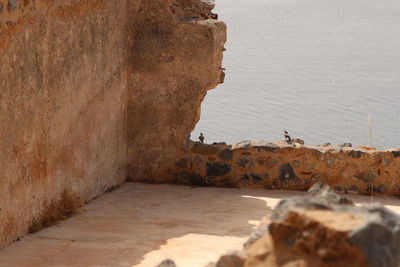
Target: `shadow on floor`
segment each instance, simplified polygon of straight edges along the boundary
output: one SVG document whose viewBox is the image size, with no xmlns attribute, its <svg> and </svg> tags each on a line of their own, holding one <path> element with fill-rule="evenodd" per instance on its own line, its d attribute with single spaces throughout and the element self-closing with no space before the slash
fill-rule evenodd
<svg viewBox="0 0 400 267">
<path fill-rule="evenodd" d="M 129 183 L 111 193 L 106 193 L 82 209 L 78 215 L 59 224 L 22 239 L 0 252 L 0 266 L 46 266 L 136 266 L 151 266 L 162 257 L 170 252 L 184 259 L 193 259 L 192 264 L 208 262 L 229 249 L 239 248 L 247 238 L 259 220 L 270 211 L 273 204 L 265 197 L 273 191 L 242 189 L 200 188 L 166 185 L 152 185 Z"/>
<path fill-rule="evenodd" d="M 263 216 L 269 213 L 282 198 L 305 194 L 305 192 L 274 190 L 250 189 L 197 188 L 169 185 L 155 185 L 128 183 L 117 190 L 103 195 L 80 210 L 79 214 L 57 225 L 28 236 L 6 248 L 0 252 L 0 266 L 75 266 L 110 266 L 114 267 L 125 266 L 154 266 L 166 258 L 170 257 L 177 262 L 179 267 L 189 267 L 203 266 L 210 261 L 214 261 L 222 254 L 229 250 L 239 249 L 247 239 L 252 230 L 259 222 Z M 381 202 L 389 208 L 400 213 L 400 200 L 393 198 L 381 198 L 375 197 L 373 202 Z M 370 203 L 370 197 L 363 196 L 345 195 L 358 203 Z"/>
</svg>

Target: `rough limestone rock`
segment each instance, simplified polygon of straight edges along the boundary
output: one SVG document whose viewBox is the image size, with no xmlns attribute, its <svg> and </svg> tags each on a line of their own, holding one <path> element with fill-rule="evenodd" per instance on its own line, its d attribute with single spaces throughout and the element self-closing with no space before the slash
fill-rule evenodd
<svg viewBox="0 0 400 267">
<path fill-rule="evenodd" d="M 219 259 L 219 261 L 213 266 L 216 267 L 241 267 L 245 263 L 246 257 L 244 252 L 242 251 L 235 251 L 231 253 L 223 256 Z"/>
<path fill-rule="evenodd" d="M 395 267 L 400 265 L 400 217 L 379 204 L 367 205 L 359 207 L 354 206 L 352 202 L 335 194 L 326 184 L 318 183 L 312 187 L 306 196 L 286 199 L 280 202 L 270 217 L 266 217 L 261 224 L 245 245 L 244 250 L 246 255 L 242 265 L 236 265 L 249 267 L 260 266 L 367 266 L 376 267 L 380 266 Z M 225 262 L 227 259 L 236 259 L 236 254 L 223 256 Z"/>
<path fill-rule="evenodd" d="M 180 149 L 200 117 L 200 105 L 208 90 L 216 87 L 223 78 L 222 61 L 227 27 L 211 12 L 213 5 L 210 1 L 192 0 L 64 0 L 60 1 L 16 0 L 0 0 L 0 241 L 0 248 L 4 246 L 33 229 L 39 229 L 69 211 L 68 207 L 91 200 L 108 189 L 123 183 L 126 179 L 151 182 L 170 181 L 176 159 L 184 158 Z M 190 171 L 188 175 L 195 184 L 205 180 Z M 175 167 L 185 166 L 183 161 Z"/>
<path fill-rule="evenodd" d="M 329 209 L 334 206 L 339 205 L 354 205 L 350 199 L 343 197 L 337 194 L 326 184 L 321 182 L 317 182 L 309 189 L 306 196 L 302 197 L 294 197 L 287 199 L 282 200 L 275 209 L 273 213 L 272 218 L 277 219 L 285 216 L 286 212 L 287 211 L 294 207 L 301 208 Z"/>
<path fill-rule="evenodd" d="M 130 33 L 128 40 L 129 51 L 127 61 L 129 70 L 127 74 L 128 89 L 127 93 L 128 101 L 127 119 L 128 135 L 128 174 L 131 180 L 149 182 L 173 182 L 175 161 L 187 155 L 182 147 L 189 134 L 194 128 L 200 117 L 200 105 L 208 90 L 215 88 L 221 81 L 223 75 L 222 62 L 224 46 L 226 39 L 226 24 L 213 18 L 217 18 L 211 11 L 214 6 L 210 1 L 192 0 L 136 0 L 129 8 L 128 32 Z M 196 144 L 194 150 L 206 155 L 217 151 L 211 146 Z"/>
<path fill-rule="evenodd" d="M 251 234 L 248 240 L 244 245 L 244 247 L 248 247 L 252 244 L 262 236 L 269 232 L 269 225 L 271 216 L 276 219 L 280 216 L 284 216 L 286 210 L 291 207 L 306 207 L 315 206 L 316 208 L 327 209 L 332 205 L 353 205 L 352 201 L 337 194 L 327 185 L 321 182 L 317 182 L 309 189 L 306 196 L 302 197 L 292 197 L 292 198 L 283 200 L 278 204 L 273 213 L 268 215 L 263 218 L 260 224 Z"/>
</svg>

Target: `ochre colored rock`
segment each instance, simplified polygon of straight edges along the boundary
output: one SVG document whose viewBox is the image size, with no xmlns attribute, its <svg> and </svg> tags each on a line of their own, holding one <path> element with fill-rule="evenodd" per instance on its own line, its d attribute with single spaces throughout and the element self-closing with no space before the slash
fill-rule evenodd
<svg viewBox="0 0 400 267">
<path fill-rule="evenodd" d="M 218 146 L 214 145 L 205 144 L 199 143 L 195 143 L 192 148 L 192 152 L 204 155 L 212 155 L 217 153 L 220 149 Z"/>
<path fill-rule="evenodd" d="M 248 258 L 244 266 L 285 266 L 289 264 L 300 264 L 300 266 L 366 266 L 367 261 L 365 255 L 357 248 L 350 245 L 347 239 L 348 233 L 355 227 L 361 226 L 365 221 L 360 217 L 355 217 L 351 214 L 346 213 L 338 214 L 323 210 L 317 211 L 309 211 L 302 209 L 294 209 L 288 212 L 284 220 L 277 222 L 272 222 L 269 226 L 270 235 L 265 235 L 251 245 L 246 251 Z"/>
<path fill-rule="evenodd" d="M 275 267 L 279 266 L 336 267 L 348 266 L 361 267 L 367 266 L 374 267 L 386 266 L 391 267 L 397 267 L 400 263 L 400 217 L 379 204 L 356 207 L 351 201 L 336 194 L 326 184 L 318 183 L 311 188 L 306 196 L 290 198 L 280 202 L 271 215 L 264 217 L 260 225 L 252 234 L 244 246 L 244 252 L 226 255 L 220 258 L 220 262 L 233 262 L 240 255 L 244 255 L 232 266 L 249 267 L 259 267 L 264 266 Z"/>
<path fill-rule="evenodd" d="M 128 107 L 127 111 L 128 145 L 128 174 L 134 181 L 169 182 L 174 174 L 175 161 L 185 156 L 185 151 L 181 149 L 189 134 L 194 128 L 200 117 L 200 105 L 208 90 L 214 88 L 219 84 L 222 71 L 223 46 L 226 40 L 226 27 L 224 23 L 210 18 L 216 17 L 210 12 L 213 6 L 198 0 L 170 0 L 166 1 L 158 0 L 132 0 L 132 4 L 128 6 L 128 56 L 127 89 Z M 195 144 L 191 151 L 204 155 L 217 152 L 216 148 L 205 145 Z"/>
<path fill-rule="evenodd" d="M 202 184 L 205 178 L 189 168 L 198 157 L 194 156 L 191 161 L 182 161 L 176 165 L 174 161 L 187 157 L 181 149 L 200 117 L 200 104 L 209 89 L 216 87 L 221 82 L 223 49 L 226 38 L 226 27 L 223 22 L 215 20 L 217 16 L 211 12 L 214 5 L 198 0 L 84 0 L 42 1 L 0 0 L 0 217 L 0 248 L 27 233 L 29 229 L 39 229 L 38 224 L 63 218 L 62 209 L 56 205 L 63 202 L 63 191 L 79 203 L 89 201 L 103 192 L 124 182 L 128 176 L 130 180 L 156 182 L 173 182 L 174 167 L 186 173 L 175 176 L 180 181 Z"/>
<path fill-rule="evenodd" d="M 233 156 L 233 151 L 230 149 L 226 149 L 222 151 L 218 154 L 218 157 L 223 160 L 232 160 Z"/>
<path fill-rule="evenodd" d="M 237 251 L 221 257 L 217 263 L 214 267 L 242 267 L 245 261 L 245 257 L 246 257 L 244 253 L 240 251 Z"/>
<path fill-rule="evenodd" d="M 231 171 L 213 178 L 212 185 L 223 185 L 228 184 L 235 187 L 248 187 L 277 189 L 308 190 L 315 182 L 320 181 L 327 183 L 338 192 L 345 193 L 359 194 L 400 195 L 400 188 L 396 186 L 400 181 L 398 170 L 400 166 L 400 158 L 396 157 L 398 150 L 385 151 L 369 150 L 340 145 L 341 146 L 306 146 L 298 144 L 290 145 L 283 142 L 270 143 L 263 141 L 257 142 L 245 141 L 232 145 L 216 145 L 198 144 L 190 151 L 182 149 L 182 154 L 192 158 L 197 157 L 196 162 L 192 161 L 187 164 L 194 167 L 191 169 L 207 180 L 209 180 L 209 163 L 221 160 L 232 167 Z M 176 169 L 174 173 L 181 171 Z M 178 157 L 175 162 L 179 161 Z"/>
</svg>

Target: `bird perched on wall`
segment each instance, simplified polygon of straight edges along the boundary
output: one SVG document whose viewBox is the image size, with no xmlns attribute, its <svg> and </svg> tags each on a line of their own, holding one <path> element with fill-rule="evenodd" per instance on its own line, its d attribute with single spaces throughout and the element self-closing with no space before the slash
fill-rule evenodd
<svg viewBox="0 0 400 267">
<path fill-rule="evenodd" d="M 205 140 L 203 133 L 200 133 L 199 139 L 201 143 L 204 143 L 204 138 Z"/>
<path fill-rule="evenodd" d="M 288 144 L 292 144 L 292 140 L 289 134 L 286 130 L 284 130 L 284 134 L 285 140 Z"/>
</svg>

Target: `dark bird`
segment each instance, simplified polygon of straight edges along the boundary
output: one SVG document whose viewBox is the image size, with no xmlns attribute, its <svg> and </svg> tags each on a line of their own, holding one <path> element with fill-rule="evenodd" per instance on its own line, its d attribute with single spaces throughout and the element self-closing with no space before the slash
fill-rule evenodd
<svg viewBox="0 0 400 267">
<path fill-rule="evenodd" d="M 205 140 L 203 133 L 200 133 L 199 139 L 201 143 L 204 143 L 204 138 Z"/>
<path fill-rule="evenodd" d="M 288 144 L 292 144 L 292 140 L 288 132 L 285 130 L 284 133 L 285 140 Z"/>
</svg>

